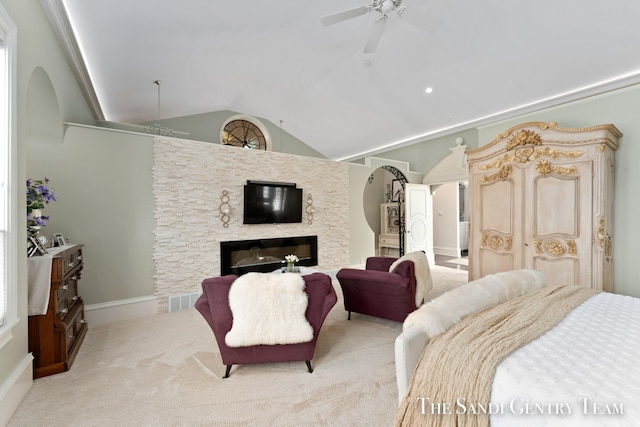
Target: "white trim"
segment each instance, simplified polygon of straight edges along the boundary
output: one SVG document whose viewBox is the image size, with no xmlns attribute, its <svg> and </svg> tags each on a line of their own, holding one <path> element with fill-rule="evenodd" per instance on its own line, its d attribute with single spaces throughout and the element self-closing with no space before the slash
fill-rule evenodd
<svg viewBox="0 0 640 427">
<path fill-rule="evenodd" d="M 7 138 L 8 144 L 6 171 L 6 213 L 4 259 L 4 263 L 6 286 L 6 312 L 4 317 L 5 323 L 0 329 L 1 333 L 0 347 L 4 346 L 13 336 L 12 329 L 18 322 L 18 275 L 17 268 L 20 257 L 18 255 L 18 227 L 20 223 L 18 219 L 18 209 L 12 208 L 18 205 L 18 193 L 24 194 L 24 187 L 18 182 L 17 161 L 17 138 L 16 134 L 17 124 L 17 82 L 17 28 L 4 8 L 0 4 L 0 33 L 2 37 L 6 55 L 6 83 L 7 109 L 5 117 L 0 118 L 0 129 L 4 128 L 6 134 L 1 137 Z"/>
<path fill-rule="evenodd" d="M 94 304 L 85 306 L 85 319 L 90 327 L 122 320 L 130 320 L 157 314 L 158 312 L 158 298 L 154 296 L 141 297 L 122 300 L 112 301 L 105 303 Z"/>
<path fill-rule="evenodd" d="M 623 89 L 640 84 L 640 69 L 629 73 L 569 91 L 498 112 L 492 113 L 488 115 L 442 128 L 394 142 L 369 150 L 334 159 L 338 161 L 354 161 L 367 156 L 371 156 L 418 143 L 427 141 L 472 129 L 481 129 L 485 126 L 489 126 L 502 121 L 511 119 L 515 117 L 539 111 L 595 96 Z"/>
<path fill-rule="evenodd" d="M 59 42 L 80 84 L 81 89 L 93 113 L 94 117 L 98 120 L 105 120 L 104 114 L 101 108 L 100 103 L 91 80 L 91 78 L 75 35 L 67 13 L 62 0 L 40 0 L 41 6 L 50 23 L 51 27 Z"/>
<path fill-rule="evenodd" d="M 434 253 L 437 255 L 449 256 L 459 258 L 461 255 L 461 251 L 459 248 L 445 247 L 434 247 Z"/>
<path fill-rule="evenodd" d="M 0 385 L 0 426 L 7 425 L 13 414 L 23 400 L 30 388 L 33 382 L 33 369 L 32 364 L 33 356 L 28 352 L 16 368 L 7 378 L 5 382 Z"/>
<path fill-rule="evenodd" d="M 17 319 L 7 319 L 9 323 L 2 328 L 0 328 L 0 349 L 6 345 L 13 337 L 13 327 L 19 323 L 20 319 L 16 318 Z"/>
</svg>

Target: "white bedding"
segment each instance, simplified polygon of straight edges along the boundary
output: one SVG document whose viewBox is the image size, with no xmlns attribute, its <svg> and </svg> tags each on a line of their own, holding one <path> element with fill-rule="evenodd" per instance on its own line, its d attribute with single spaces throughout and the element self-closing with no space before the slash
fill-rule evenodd
<svg viewBox="0 0 640 427">
<path fill-rule="evenodd" d="M 492 427 L 535 426 L 640 426 L 640 299 L 609 293 L 601 293 L 591 298 L 571 312 L 564 320 L 541 337 L 513 353 L 499 364 L 494 378 L 491 403 L 497 405 L 491 420 Z"/>
</svg>

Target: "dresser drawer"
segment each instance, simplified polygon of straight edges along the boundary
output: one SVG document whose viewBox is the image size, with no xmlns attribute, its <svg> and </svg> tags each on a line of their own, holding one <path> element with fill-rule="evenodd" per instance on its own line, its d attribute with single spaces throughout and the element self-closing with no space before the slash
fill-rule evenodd
<svg viewBox="0 0 640 427">
<path fill-rule="evenodd" d="M 77 250 L 69 253 L 64 257 L 62 261 L 63 267 L 63 277 L 74 274 L 81 269 L 82 265 L 82 253 L 81 248 Z"/>
<path fill-rule="evenodd" d="M 71 308 L 64 321 L 59 323 L 59 333 L 64 335 L 64 346 L 67 352 L 74 342 L 85 322 L 84 320 L 82 307 L 79 303 Z"/>
<path fill-rule="evenodd" d="M 384 236 L 380 236 L 379 241 L 379 246 L 383 247 L 387 247 L 398 248 L 399 246 L 399 237 L 395 236 L 394 237 Z"/>
<path fill-rule="evenodd" d="M 77 280 L 74 278 L 69 278 L 60 285 L 55 293 L 56 295 L 54 309 L 55 314 L 61 319 L 64 319 L 73 306 L 80 300 L 77 289 Z"/>
</svg>

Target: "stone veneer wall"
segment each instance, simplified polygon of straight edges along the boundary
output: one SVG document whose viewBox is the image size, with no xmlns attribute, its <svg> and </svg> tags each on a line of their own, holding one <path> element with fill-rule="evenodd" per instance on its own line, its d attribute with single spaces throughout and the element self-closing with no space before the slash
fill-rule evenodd
<svg viewBox="0 0 640 427">
<path fill-rule="evenodd" d="M 155 201 L 155 233 L 154 260 L 156 269 L 155 294 L 158 298 L 159 312 L 167 312 L 169 296 L 198 292 L 203 278 L 220 275 L 220 241 L 314 235 L 318 235 L 318 270 L 339 269 L 347 264 L 349 259 L 349 175 L 347 163 L 266 151 L 255 151 L 218 144 L 159 137 L 154 137 L 153 189 Z M 294 182 L 303 190 L 303 222 L 299 224 L 285 224 L 243 225 L 243 186 L 247 180 Z M 230 193 L 231 218 L 228 228 L 222 226 L 219 209 L 223 189 Z M 312 194 L 314 211 L 313 223 L 308 225 L 304 208 L 308 194 Z"/>
</svg>

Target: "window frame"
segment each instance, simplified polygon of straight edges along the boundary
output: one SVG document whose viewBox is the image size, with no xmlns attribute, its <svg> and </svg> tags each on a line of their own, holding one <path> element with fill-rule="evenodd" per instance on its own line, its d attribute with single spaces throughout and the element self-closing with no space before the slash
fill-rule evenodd
<svg viewBox="0 0 640 427">
<path fill-rule="evenodd" d="M 20 187 L 18 179 L 17 158 L 16 113 L 17 109 L 16 92 L 16 74 L 17 28 L 3 6 L 0 3 L 0 52 L 4 77 L 0 74 L 0 93 L 2 105 L 0 109 L 0 147 L 2 151 L 0 172 L 5 185 L 0 188 L 0 197 L 4 198 L 3 214 L 0 218 L 0 228 L 4 235 L 4 239 L 0 239 L 1 249 L 4 255 L 0 259 L 3 264 L 2 274 L 0 278 L 0 291 L 4 297 L 4 301 L 0 301 L 4 307 L 0 307 L 4 312 L 4 321 L 0 327 L 0 348 L 4 347 L 13 337 L 13 329 L 19 321 L 18 314 L 18 272 L 19 248 L 17 236 L 18 232 L 18 196 Z"/>
</svg>

